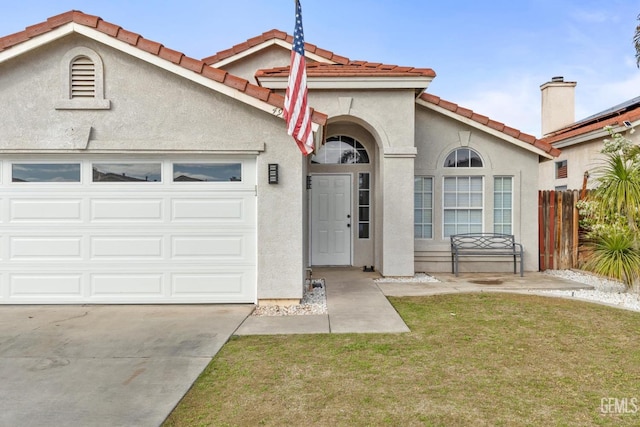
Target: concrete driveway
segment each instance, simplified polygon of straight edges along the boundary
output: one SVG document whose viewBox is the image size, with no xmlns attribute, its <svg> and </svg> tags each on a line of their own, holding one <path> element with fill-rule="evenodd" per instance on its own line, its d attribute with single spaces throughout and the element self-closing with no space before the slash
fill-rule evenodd
<svg viewBox="0 0 640 427">
<path fill-rule="evenodd" d="M 0 306 L 0 426 L 158 426 L 172 410 L 212 358 L 252 310 L 252 305 L 126 306 Z"/>
</svg>

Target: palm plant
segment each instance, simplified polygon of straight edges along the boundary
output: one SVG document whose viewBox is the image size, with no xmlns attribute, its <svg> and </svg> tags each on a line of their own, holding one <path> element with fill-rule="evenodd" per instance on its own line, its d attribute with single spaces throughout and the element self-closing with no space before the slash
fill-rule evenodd
<svg viewBox="0 0 640 427">
<path fill-rule="evenodd" d="M 628 225 L 631 230 L 638 231 L 638 226 L 640 222 L 640 166 L 637 161 L 622 154 L 612 154 L 607 157 L 604 165 L 596 171 L 599 186 L 593 191 L 593 196 L 597 201 L 603 217 L 609 217 L 619 215 L 627 219 Z"/>
<path fill-rule="evenodd" d="M 588 197 L 587 223 L 590 230 L 588 244 L 592 252 L 584 266 L 586 270 L 622 281 L 629 288 L 639 289 L 640 280 L 640 150 L 621 134 L 607 128 L 612 138 L 605 140 L 605 145 L 602 151 L 606 156 L 603 165 L 595 170 L 597 187 Z"/>
</svg>

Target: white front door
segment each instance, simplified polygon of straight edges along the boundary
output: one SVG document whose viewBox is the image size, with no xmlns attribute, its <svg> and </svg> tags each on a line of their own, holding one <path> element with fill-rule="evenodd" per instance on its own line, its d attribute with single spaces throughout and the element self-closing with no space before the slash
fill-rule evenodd
<svg viewBox="0 0 640 427">
<path fill-rule="evenodd" d="M 312 175 L 311 226 L 311 259 L 312 265 L 351 265 L 351 216 L 351 187 L 351 175 L 347 174 L 333 175 Z"/>
</svg>

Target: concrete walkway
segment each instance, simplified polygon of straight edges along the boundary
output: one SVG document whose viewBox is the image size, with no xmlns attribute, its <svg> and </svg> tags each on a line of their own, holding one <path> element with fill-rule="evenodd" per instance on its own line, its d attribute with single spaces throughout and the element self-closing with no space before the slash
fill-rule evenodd
<svg viewBox="0 0 640 427">
<path fill-rule="evenodd" d="M 409 332 L 409 329 L 373 280 L 380 277 L 377 272 L 367 273 L 355 268 L 313 268 L 313 279 L 325 278 L 328 315 L 280 316 L 265 316 L 259 317 L 249 316 L 236 331 L 236 335 L 295 334 L 332 333 L 398 333 Z"/>
<path fill-rule="evenodd" d="M 313 268 L 313 278 L 325 278 L 328 314 L 322 315 L 287 316 L 249 316 L 236 331 L 236 335 L 295 334 L 334 333 L 396 333 L 409 332 L 408 328 L 386 297 L 391 296 L 422 296 L 451 293 L 470 292 L 520 292 L 531 293 L 544 290 L 563 290 L 590 289 L 590 286 L 537 272 L 527 272 L 524 277 L 507 273 L 461 273 L 459 277 L 445 273 L 433 274 L 441 282 L 396 282 L 392 277 L 385 281 L 375 281 L 382 277 L 376 272 L 368 273 L 356 268 Z"/>
</svg>

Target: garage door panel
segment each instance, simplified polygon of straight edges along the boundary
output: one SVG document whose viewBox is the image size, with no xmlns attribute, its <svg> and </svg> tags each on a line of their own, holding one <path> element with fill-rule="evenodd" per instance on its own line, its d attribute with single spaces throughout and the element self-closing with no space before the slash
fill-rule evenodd
<svg viewBox="0 0 640 427">
<path fill-rule="evenodd" d="M 116 182 L 92 182 L 92 156 L 73 161 L 81 164 L 81 182 L 15 183 L 0 180 L 0 304 L 46 303 L 254 303 L 257 291 L 257 234 L 255 180 L 255 159 L 243 158 L 243 179 L 252 176 L 253 182 L 173 182 L 170 178 L 172 160 L 155 160 L 163 165 L 163 181 L 154 183 Z M 39 163 L 32 157 L 14 155 L 0 159 L 0 169 L 28 158 L 30 163 Z M 60 155 L 56 162 L 69 162 L 69 156 Z"/>
<path fill-rule="evenodd" d="M 90 245 L 91 247 L 91 258 L 95 260 L 106 258 L 112 259 L 117 258 L 122 258 L 134 260 L 138 258 L 153 258 L 158 259 L 162 258 L 162 254 L 163 240 L 162 236 L 147 236 L 143 237 L 127 236 L 111 236 L 109 237 L 92 237 Z"/>
<path fill-rule="evenodd" d="M 237 272 L 230 272 L 191 274 L 176 274 L 172 275 L 172 295 L 180 297 L 212 297 L 218 295 L 237 295 L 239 296 L 243 294 L 245 281 L 244 272 L 239 271 Z"/>
<path fill-rule="evenodd" d="M 58 222 L 80 222 L 82 219 L 82 199 L 14 199 L 10 201 L 10 207 L 9 222 L 41 222 L 45 223 Z"/>
<path fill-rule="evenodd" d="M 203 222 L 242 222 L 250 219 L 247 214 L 244 200 L 232 199 L 204 200 L 173 200 L 172 211 L 172 220 L 176 222 L 194 221 Z"/>
<path fill-rule="evenodd" d="M 10 239 L 10 259 L 15 260 L 41 260 L 52 259 L 57 260 L 74 259 L 79 260 L 82 256 L 81 250 L 82 248 L 82 236 L 33 237 L 13 236 Z"/>
<path fill-rule="evenodd" d="M 220 259 L 230 260 L 231 259 L 251 261 L 247 246 L 251 243 L 247 242 L 250 236 L 234 235 L 222 236 L 212 235 L 207 236 L 173 236 L 172 243 L 172 259 L 207 259 L 211 260 Z"/>
<path fill-rule="evenodd" d="M 90 292 L 91 297 L 112 297 L 125 298 L 133 296 L 141 296 L 145 297 L 154 296 L 159 298 L 164 296 L 163 289 L 163 274 L 128 273 L 130 274 L 92 274 Z"/>
<path fill-rule="evenodd" d="M 42 298 L 43 296 L 50 297 L 71 297 L 82 298 L 82 274 L 68 274 L 40 273 L 38 274 L 11 274 L 9 279 L 10 297 Z"/>
<path fill-rule="evenodd" d="M 135 200 L 119 199 L 93 199 L 91 202 L 91 222 L 102 222 L 143 221 L 151 221 L 159 222 L 163 220 L 163 199 L 157 199 Z"/>
</svg>

